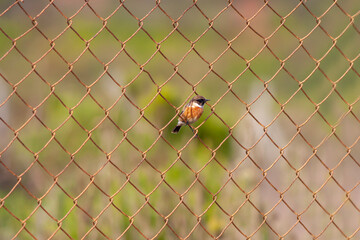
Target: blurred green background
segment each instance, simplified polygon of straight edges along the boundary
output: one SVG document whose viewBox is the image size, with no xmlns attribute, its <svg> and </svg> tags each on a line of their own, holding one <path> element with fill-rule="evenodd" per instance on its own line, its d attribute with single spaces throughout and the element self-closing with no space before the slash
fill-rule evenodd
<svg viewBox="0 0 360 240">
<path fill-rule="evenodd" d="M 64 1 L 0 1 L 0 225 L 1 239 L 67 239 L 105 239 L 109 238 L 138 239 L 150 238 L 163 239 L 212 239 L 218 237 L 222 239 L 279 239 L 282 235 L 286 239 L 358 239 L 360 223 L 359 155 L 360 115 L 359 93 L 360 89 L 360 2 L 356 0 L 257 1 L 147 1 L 143 0 L 113 1 Z M 182 128 L 177 136 L 170 133 L 176 122 L 176 115 L 195 93 L 211 99 L 198 123 L 198 140 L 188 128 Z"/>
</svg>

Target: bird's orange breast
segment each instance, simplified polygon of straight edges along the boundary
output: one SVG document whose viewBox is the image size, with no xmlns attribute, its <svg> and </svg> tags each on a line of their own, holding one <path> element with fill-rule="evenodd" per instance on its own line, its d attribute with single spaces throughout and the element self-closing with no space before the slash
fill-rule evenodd
<svg viewBox="0 0 360 240">
<path fill-rule="evenodd" d="M 182 122 L 191 124 L 199 119 L 203 112 L 203 108 L 195 106 L 191 106 L 193 107 L 189 107 L 185 108 L 184 112 L 181 114 L 180 118 Z"/>
</svg>

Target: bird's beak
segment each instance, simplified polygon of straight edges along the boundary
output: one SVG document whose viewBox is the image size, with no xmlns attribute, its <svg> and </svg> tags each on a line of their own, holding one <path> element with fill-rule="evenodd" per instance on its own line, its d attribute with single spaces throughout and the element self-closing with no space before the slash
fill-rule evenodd
<svg viewBox="0 0 360 240">
<path fill-rule="evenodd" d="M 205 99 L 205 102 L 210 101 L 209 99 Z"/>
</svg>

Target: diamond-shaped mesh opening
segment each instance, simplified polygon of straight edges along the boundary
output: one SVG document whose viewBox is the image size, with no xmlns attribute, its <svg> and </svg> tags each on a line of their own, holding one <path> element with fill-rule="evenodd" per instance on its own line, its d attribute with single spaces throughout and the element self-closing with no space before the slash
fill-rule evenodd
<svg viewBox="0 0 360 240">
<path fill-rule="evenodd" d="M 16 92 L 22 97 L 20 98 L 28 104 L 25 105 L 28 105 L 34 108 L 40 105 L 42 101 L 46 100 L 47 96 L 49 96 L 50 92 L 48 87 L 46 85 L 36 73 L 32 72 L 22 83 L 18 85 Z M 37 93 L 36 96 L 28 94 L 29 89 L 30 90 L 35 91 L 36 89 Z"/>
<path fill-rule="evenodd" d="M 2 78 L 5 82 L 13 87 L 16 86 L 25 80 L 26 78 L 33 70 L 28 62 L 19 52 L 14 49 L 16 48 L 11 48 L 11 50 L 5 53 L 2 58 L 5 61 L 1 61 L 0 66 L 3 69 L 1 74 Z M 20 68 L 16 66 L 15 62 L 17 62 L 23 66 Z"/>
<path fill-rule="evenodd" d="M 59 54 L 65 61 L 69 63 L 75 61 L 80 54 L 84 51 L 85 45 L 84 41 L 78 37 L 75 32 L 70 29 L 69 25 L 68 25 L 60 32 L 58 32 L 59 34 L 56 38 L 54 42 L 56 51 L 62 54 Z M 77 47 L 70 48 L 68 47 L 70 43 L 74 46 L 76 46 Z"/>
<path fill-rule="evenodd" d="M 309 207 L 301 216 L 302 217 L 301 221 L 304 225 L 304 226 L 308 231 L 309 232 L 316 236 L 320 236 L 328 227 L 331 222 L 329 214 L 317 203 L 316 198 L 314 198 L 314 201 Z M 308 222 L 309 218 L 313 218 L 315 217 L 319 220 L 315 223 L 310 225 Z"/>
<path fill-rule="evenodd" d="M 265 239 L 358 239 L 360 234 L 359 211 L 360 125 L 359 0 L 227 1 L 90 1 L 18 1 L 0 3 L 0 232 L 4 239 Z M 171 134 L 184 107 L 197 94 L 209 99 L 199 120 L 189 126 L 183 126 L 178 134 Z"/>
<path fill-rule="evenodd" d="M 25 33 L 29 31 L 33 26 L 29 17 L 24 12 L 20 6 L 21 5 L 15 4 L 13 4 L 9 6 L 4 6 L 1 11 L 1 15 L 3 20 L 1 24 L 2 30 L 2 32 L 6 34 L 8 36 L 13 39 L 20 37 Z M 18 21 L 22 22 L 24 24 L 17 24 L 17 22 L 12 21 L 13 16 L 17 15 Z"/>
<path fill-rule="evenodd" d="M 34 162 L 34 156 L 30 149 L 20 141 L 16 139 L 2 151 L 2 165 L 9 170 L 10 170 L 11 173 L 16 175 L 17 177 L 23 173 L 28 168 L 30 164 Z M 12 188 L 14 186 L 7 186 Z"/>
<path fill-rule="evenodd" d="M 259 228 L 260 228 L 263 223 L 263 216 L 259 212 L 251 203 L 251 201 L 249 201 L 244 204 L 242 204 L 236 213 L 234 213 L 233 217 L 233 221 L 232 223 L 236 228 L 243 236 L 248 237 L 255 234 Z M 245 230 L 244 227 L 246 224 L 247 228 Z M 240 229 L 244 229 L 244 231 L 242 230 Z"/>
<path fill-rule="evenodd" d="M 299 216 L 309 207 L 313 200 L 313 196 L 311 195 L 311 191 L 308 190 L 304 185 L 299 178 L 297 178 L 286 191 L 284 195 L 283 201 L 289 208 L 293 213 L 295 215 L 299 215 Z M 304 196 L 300 198 L 299 196 Z"/>
<path fill-rule="evenodd" d="M 344 158 L 343 159 L 341 163 L 335 168 L 334 173 L 334 178 L 336 178 L 337 182 L 341 187 L 347 191 L 349 191 L 353 189 L 356 185 L 356 183 L 360 180 L 358 175 L 357 177 L 354 171 L 358 171 L 360 168 L 358 162 L 354 161 L 353 155 L 355 152 L 351 154 L 350 154 Z M 348 168 L 349 174 L 343 175 L 339 174 L 346 168 Z"/>
</svg>

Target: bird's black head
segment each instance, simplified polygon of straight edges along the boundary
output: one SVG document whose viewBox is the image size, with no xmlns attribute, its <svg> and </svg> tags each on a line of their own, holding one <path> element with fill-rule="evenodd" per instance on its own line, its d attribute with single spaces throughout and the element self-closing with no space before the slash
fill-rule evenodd
<svg viewBox="0 0 360 240">
<path fill-rule="evenodd" d="M 196 96 L 190 101 L 194 101 L 196 102 L 201 106 L 202 106 L 208 101 L 210 101 L 202 96 Z"/>
</svg>

